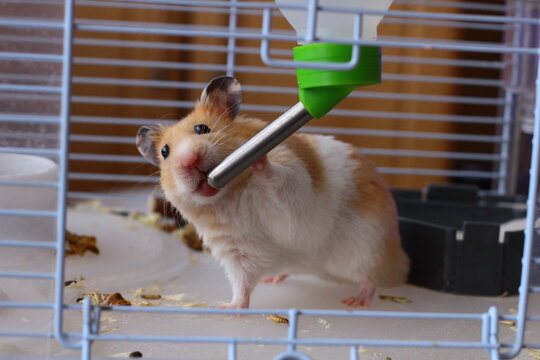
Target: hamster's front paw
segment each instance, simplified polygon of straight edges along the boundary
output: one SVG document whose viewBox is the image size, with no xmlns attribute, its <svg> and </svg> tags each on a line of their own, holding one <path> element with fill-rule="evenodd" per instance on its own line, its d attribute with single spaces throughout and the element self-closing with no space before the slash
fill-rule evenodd
<svg viewBox="0 0 540 360">
<path fill-rule="evenodd" d="M 268 160 L 266 155 L 265 155 L 250 166 L 250 169 L 254 172 L 261 172 L 267 169 L 268 165 Z"/>
</svg>

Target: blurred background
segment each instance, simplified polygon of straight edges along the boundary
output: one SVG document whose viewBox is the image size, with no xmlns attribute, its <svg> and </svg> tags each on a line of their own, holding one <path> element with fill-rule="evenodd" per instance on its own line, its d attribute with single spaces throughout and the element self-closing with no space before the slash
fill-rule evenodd
<svg viewBox="0 0 540 360">
<path fill-rule="evenodd" d="M 75 196 L 90 197 L 96 192 L 130 191 L 156 183 L 155 169 L 140 157 L 134 145 L 134 137 L 139 126 L 151 123 L 173 123 L 189 113 L 205 84 L 212 78 L 228 72 L 238 78 L 244 89 L 244 113 L 271 121 L 298 101 L 294 70 L 271 68 L 262 63 L 259 53 L 260 41 L 222 38 L 209 35 L 211 31 L 228 32 L 231 15 L 229 7 L 180 6 L 171 1 L 153 3 L 95 0 L 78 0 L 76 8 L 76 20 L 71 117 L 70 189 Z M 356 145 L 378 165 L 381 173 L 393 188 L 419 189 L 432 182 L 466 183 L 509 193 L 523 189 L 519 175 L 527 171 L 528 140 L 520 143 L 523 121 L 519 120 L 518 102 L 530 105 L 533 98 L 529 91 L 529 101 L 520 97 L 511 84 L 516 63 L 534 57 L 514 54 L 443 50 L 434 50 L 427 46 L 423 49 L 383 47 L 383 83 L 358 89 L 325 118 L 311 121 L 303 131 L 332 134 Z M 515 41 L 515 31 L 535 31 L 532 26 L 498 23 L 485 23 L 386 16 L 379 28 L 379 39 L 384 40 L 499 44 Z M 396 0 L 390 9 L 433 13 L 503 15 L 518 11 L 516 4 L 530 4 L 526 2 L 481 0 L 469 1 L 460 0 L 430 1 Z M 4 38 L 0 45 L 4 51 L 43 51 L 44 46 L 52 54 L 61 54 L 61 30 L 44 28 L 28 30 L 1 28 L 0 33 Z M 0 77 L 8 84 L 36 82 L 46 87 L 60 83 L 60 64 L 43 62 L 31 64 L 17 63 L 17 68 L 9 62 L 0 62 Z M 21 107 L 12 93 L 0 98 L 0 111 L 5 112 L 44 115 L 57 113 L 59 93 L 21 93 Z M 2 140 L 6 145 L 55 147 L 46 141 L 47 134 L 54 130 L 54 125 L 38 124 L 4 123 L 1 130 L 13 133 Z M 35 1 L 31 7 L 12 1 L 0 1 L 0 12 L 9 16 L 51 19 L 51 13 L 62 19 L 61 1 Z M 261 9 L 238 9 L 236 32 L 261 34 Z M 272 54 L 289 58 L 294 43 L 272 41 Z M 292 32 L 290 25 L 276 11 L 272 24 L 274 32 Z M 32 139 L 24 134 L 33 134 L 38 126 L 43 137 Z M 22 37 L 36 41 L 18 42 Z"/>
</svg>

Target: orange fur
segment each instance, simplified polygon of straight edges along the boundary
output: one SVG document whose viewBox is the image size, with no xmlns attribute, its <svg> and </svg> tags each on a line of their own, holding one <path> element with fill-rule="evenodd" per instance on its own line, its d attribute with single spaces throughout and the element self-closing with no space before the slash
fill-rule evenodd
<svg viewBox="0 0 540 360">
<path fill-rule="evenodd" d="M 298 156 L 302 161 L 307 169 L 312 181 L 313 186 L 315 190 L 321 190 L 324 186 L 325 180 L 323 166 L 320 157 L 317 152 L 315 145 L 313 136 L 304 134 L 295 134 L 288 139 L 285 143 L 288 147 L 292 149 L 296 156 Z"/>
<path fill-rule="evenodd" d="M 376 171 L 376 167 L 374 163 L 369 160 L 363 155 L 357 152 L 355 148 L 351 146 L 351 157 L 357 161 L 357 167 L 354 173 L 354 178 L 356 185 L 356 196 L 351 199 L 353 207 L 359 210 L 361 213 L 374 219 L 385 220 L 384 224 L 378 224 L 382 229 L 383 239 L 381 239 L 381 244 L 378 262 L 375 266 L 373 273 L 378 275 L 376 281 L 383 286 L 394 286 L 403 282 L 407 279 L 409 263 L 401 248 L 401 243 L 397 219 L 398 217 L 394 200 L 386 184 Z"/>
</svg>

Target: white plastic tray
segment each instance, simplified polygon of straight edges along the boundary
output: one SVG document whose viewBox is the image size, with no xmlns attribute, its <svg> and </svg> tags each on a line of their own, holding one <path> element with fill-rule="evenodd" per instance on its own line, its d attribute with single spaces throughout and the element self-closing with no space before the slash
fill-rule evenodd
<svg viewBox="0 0 540 360">
<path fill-rule="evenodd" d="M 88 254 L 81 258 L 68 257 L 66 279 L 82 276 L 87 278 L 78 285 L 66 289 L 65 302 L 72 303 L 84 293 L 95 290 L 104 292 L 119 291 L 128 299 L 144 300 L 135 296 L 137 288 L 146 287 L 148 292 L 172 296 L 165 300 L 147 301 L 159 306 L 214 306 L 229 301 L 231 292 L 223 271 L 209 254 L 192 252 L 174 237 L 127 218 L 86 209 L 69 212 L 69 227 L 71 231 L 98 236 L 100 255 Z M 114 334 L 207 336 L 227 336 L 273 338 L 286 337 L 287 326 L 269 321 L 264 316 L 190 315 L 164 315 L 140 313 L 124 313 L 104 311 L 102 321 L 102 330 Z M 480 323 L 468 321 L 387 319 L 355 319 L 308 317 L 300 321 L 299 336 L 307 338 L 345 338 L 460 341 L 480 340 Z M 355 286 L 327 283 L 308 276 L 292 276 L 280 285 L 259 284 L 252 296 L 252 308 L 346 309 L 339 300 L 356 292 Z M 369 310 L 475 313 L 485 312 L 491 304 L 497 306 L 501 313 L 508 314 L 516 307 L 516 298 L 488 298 L 449 295 L 407 285 L 391 289 L 380 289 L 379 293 L 410 298 L 413 303 L 403 304 L 375 299 Z M 109 358 L 134 351 L 141 351 L 146 359 L 225 359 L 226 345 L 201 345 L 169 343 L 102 342 L 93 344 L 93 355 L 97 358 Z M 487 353 L 479 350 L 415 349 L 387 349 L 367 348 L 360 355 L 360 359 L 440 359 L 488 359 Z M 27 339 L 21 340 L 11 339 L 9 343 L 0 344 L 0 354 L 10 352 L 10 359 L 49 355 L 53 358 L 78 358 L 78 352 L 64 349 L 53 341 Z M 286 349 L 282 346 L 252 345 L 238 347 L 239 359 L 269 359 Z M 348 348 L 313 347 L 298 348 L 314 359 L 348 359 Z M 66 331 L 81 332 L 81 315 L 79 311 L 66 312 Z M 24 325 L 31 326 L 36 320 L 13 310 L 9 318 L 10 326 Z M 514 332 L 510 326 L 501 326 L 501 341 L 513 341 Z M 532 295 L 530 303 L 532 312 L 538 313 L 540 309 L 540 296 Z M 534 324 L 526 332 L 531 341 L 540 335 L 540 327 Z M 525 350 L 518 359 L 535 359 Z M 42 322 L 41 327 L 47 328 L 51 324 Z"/>
</svg>

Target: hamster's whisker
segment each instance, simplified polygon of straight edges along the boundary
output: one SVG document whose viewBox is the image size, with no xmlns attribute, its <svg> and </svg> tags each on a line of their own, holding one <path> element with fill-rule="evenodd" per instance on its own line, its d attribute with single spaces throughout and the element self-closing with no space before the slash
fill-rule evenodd
<svg viewBox="0 0 540 360">
<path fill-rule="evenodd" d="M 232 132 L 230 131 L 225 131 L 221 130 L 216 134 L 218 135 L 215 140 L 214 138 L 214 143 L 217 144 L 221 143 L 225 138 L 226 137 L 232 134 Z"/>
<path fill-rule="evenodd" d="M 232 136 L 239 132 L 239 130 L 235 130 L 233 129 L 231 130 L 227 129 L 228 131 L 226 131 L 220 130 L 220 136 L 214 140 L 214 142 L 216 145 L 220 145 L 225 142 L 225 138 L 228 137 Z"/>
<path fill-rule="evenodd" d="M 226 116 L 224 115 L 229 115 L 229 112 L 230 114 L 233 108 L 233 106 L 230 106 L 226 108 L 218 118 L 216 121 L 217 121 L 224 120 L 222 119 Z"/>
<path fill-rule="evenodd" d="M 231 131 L 230 131 L 229 126 L 233 123 L 229 124 L 222 129 L 221 129 L 216 132 L 219 136 L 215 140 L 214 139 L 215 143 L 218 143 L 226 137 L 234 133 Z"/>
<path fill-rule="evenodd" d="M 231 133 L 227 133 L 232 127 L 233 123 L 232 122 L 228 124 L 227 124 L 221 129 L 220 129 L 216 132 L 220 133 L 224 133 L 222 135 L 222 137 Z"/>
<path fill-rule="evenodd" d="M 134 183 L 133 188 L 135 190 L 139 190 L 143 185 L 144 184 L 148 183 L 144 181 L 141 181 L 139 182 Z M 151 173 L 146 175 L 145 178 L 145 179 L 150 178 L 160 173 L 160 169 L 158 167 L 158 169 Z M 144 164 L 140 164 L 132 168 L 127 174 L 133 174 L 137 169 L 141 168 Z M 159 176 L 157 182 L 158 183 L 159 181 Z"/>
<path fill-rule="evenodd" d="M 223 122 L 224 117 L 228 112 L 230 108 L 231 107 L 227 108 L 216 118 L 214 125 L 215 128 L 218 128 L 221 124 L 222 120 Z"/>
</svg>

